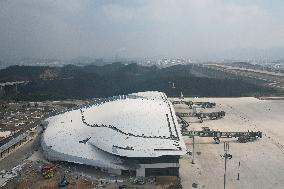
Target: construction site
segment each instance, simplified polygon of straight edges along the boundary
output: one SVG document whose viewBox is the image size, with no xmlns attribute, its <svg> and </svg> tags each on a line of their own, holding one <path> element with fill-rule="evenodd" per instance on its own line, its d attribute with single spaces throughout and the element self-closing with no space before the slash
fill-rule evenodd
<svg viewBox="0 0 284 189">
<path fill-rule="evenodd" d="M 279 189 L 284 187 L 284 150 L 283 123 L 284 101 L 279 98 L 265 98 L 259 99 L 251 97 L 245 97 L 243 98 L 185 98 L 181 101 L 191 101 L 212 102 L 216 103 L 215 108 L 206 108 L 208 109 L 199 108 L 198 112 L 206 113 L 222 111 L 226 112 L 226 116 L 215 120 L 208 118 L 203 119 L 203 123 L 196 117 L 182 117 L 189 125 L 186 130 L 195 131 L 206 131 L 202 132 L 184 133 L 186 134 L 195 135 L 195 137 L 183 136 L 187 149 L 191 151 L 180 159 L 180 177 L 183 188 L 224 188 L 225 158 L 224 143 L 229 141 L 229 150 L 227 153 L 226 178 L 226 188 L 244 188 Z M 185 103 L 175 104 L 175 109 L 177 113 L 189 113 L 193 111 Z M 221 131 L 224 136 L 219 138 L 218 144 L 212 135 L 218 133 Z M 173 103 L 182 99 L 172 99 Z M 208 132 L 209 129 L 218 132 Z M 204 138 L 202 135 L 209 136 Z M 239 132 L 244 132 L 243 135 Z"/>
<path fill-rule="evenodd" d="M 255 98 L 251 97 L 235 98 L 187 98 L 182 96 L 178 98 L 168 98 L 164 93 L 156 92 L 142 92 L 129 95 L 118 96 L 105 99 L 96 99 L 62 111 L 41 122 L 37 127 L 36 137 L 29 138 L 27 142 L 3 157 L 0 162 L 1 172 L 1 188 L 107 188 L 111 189 L 124 188 L 146 188 L 170 188 L 208 188 L 212 189 L 227 188 L 270 188 L 277 189 L 283 188 L 284 182 L 284 149 L 283 124 L 284 100 L 280 98 Z M 22 161 L 15 162 L 15 158 L 24 154 Z M 117 113 L 117 109 L 124 110 Z M 113 110 L 108 109 L 113 106 Z"/>
<path fill-rule="evenodd" d="M 0 185 L 0 189 L 284 189 L 284 1 L 245 0 L 26 0 L 0 0 Z"/>
</svg>

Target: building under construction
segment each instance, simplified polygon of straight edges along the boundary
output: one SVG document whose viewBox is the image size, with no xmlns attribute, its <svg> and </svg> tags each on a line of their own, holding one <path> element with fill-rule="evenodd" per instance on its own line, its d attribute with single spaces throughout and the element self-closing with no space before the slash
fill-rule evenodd
<svg viewBox="0 0 284 189">
<path fill-rule="evenodd" d="M 49 118 L 44 122 L 46 128 L 42 138 L 42 145 L 46 158 L 53 161 L 64 161 L 94 166 L 102 170 L 119 175 L 144 176 L 156 176 L 160 175 L 179 176 L 179 158 L 186 153 L 186 149 L 172 103 L 168 100 L 166 94 L 159 92 L 141 92 L 134 94 L 94 100 L 73 110 Z"/>
</svg>

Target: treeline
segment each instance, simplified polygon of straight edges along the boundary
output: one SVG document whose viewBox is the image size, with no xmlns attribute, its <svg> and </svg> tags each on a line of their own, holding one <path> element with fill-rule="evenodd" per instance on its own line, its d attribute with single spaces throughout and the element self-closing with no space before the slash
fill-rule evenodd
<svg viewBox="0 0 284 189">
<path fill-rule="evenodd" d="M 277 91 L 248 83 L 240 79 L 222 79 L 202 77 L 198 77 L 193 74 L 191 65 L 178 65 L 160 69 L 155 66 L 149 67 L 132 64 L 125 65 L 121 63 L 115 63 L 102 66 L 91 65 L 87 66 L 79 66 L 69 65 L 62 67 L 47 67 L 25 66 L 12 66 L 0 71 L 0 82 L 26 80 L 31 81 L 27 84 L 18 86 L 18 91 L 13 90 L 13 87 L 6 87 L 6 93 L 1 95 L 1 98 L 7 99 L 36 101 L 49 100 L 76 99 L 86 99 L 96 97 L 105 97 L 123 94 L 127 94 L 139 91 L 155 90 L 164 92 L 169 96 L 179 96 L 182 91 L 185 96 L 202 96 L 206 97 L 211 96 L 221 97 L 250 96 L 266 94 L 273 94 Z"/>
</svg>

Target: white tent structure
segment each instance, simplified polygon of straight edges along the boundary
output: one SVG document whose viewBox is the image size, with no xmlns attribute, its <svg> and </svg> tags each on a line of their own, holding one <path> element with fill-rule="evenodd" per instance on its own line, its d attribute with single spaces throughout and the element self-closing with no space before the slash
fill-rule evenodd
<svg viewBox="0 0 284 189">
<path fill-rule="evenodd" d="M 168 175 L 178 175 L 179 161 L 179 157 L 187 152 L 181 134 L 173 106 L 164 93 L 158 92 L 140 92 L 134 94 L 119 96 L 103 99 L 98 99 L 77 109 L 70 111 L 51 117 L 46 120 L 46 129 L 43 135 L 42 144 L 46 157 L 50 160 L 71 162 L 95 166 L 112 173 L 121 174 L 129 174 L 137 176 Z"/>
</svg>

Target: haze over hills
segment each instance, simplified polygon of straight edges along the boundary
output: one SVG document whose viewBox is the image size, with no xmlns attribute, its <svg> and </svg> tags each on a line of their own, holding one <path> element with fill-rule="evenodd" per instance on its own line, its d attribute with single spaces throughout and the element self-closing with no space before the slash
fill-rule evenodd
<svg viewBox="0 0 284 189">
<path fill-rule="evenodd" d="M 122 94 L 126 94 L 139 91 L 156 90 L 164 92 L 170 96 L 179 96 L 182 91 L 184 95 L 191 96 L 252 96 L 258 94 L 266 94 L 277 93 L 272 89 L 259 86 L 238 78 L 222 77 L 215 78 L 200 74 L 194 70 L 193 65 L 179 65 L 163 68 L 159 68 L 155 66 L 143 66 L 135 64 L 124 64 L 119 62 L 100 66 L 92 65 L 82 66 L 68 65 L 60 67 L 36 66 L 12 66 L 0 71 L 0 83 L 11 81 L 30 81 L 25 85 L 19 85 L 17 94 L 12 87 L 6 87 L 6 95 L 1 97 L 20 100 L 55 100 L 71 98 L 83 99 L 97 97 L 104 97 Z"/>
<path fill-rule="evenodd" d="M 275 47 L 273 48 L 238 48 L 228 49 L 214 54 L 208 55 L 207 59 L 213 61 L 223 60 L 244 61 L 260 63 L 260 64 L 263 63 L 279 61 L 284 64 L 284 47 Z"/>
<path fill-rule="evenodd" d="M 212 77 L 216 73 L 204 73 L 192 68 L 191 63 L 201 64 L 205 62 L 230 63 L 237 61 L 263 65 L 274 69 L 283 69 L 284 47 L 283 2 L 279 1 L 274 4 L 261 1 L 208 1 L 186 0 L 165 2 L 161 0 L 153 1 L 89 1 L 49 1 L 20 0 L 16 1 L 0 1 L 0 19 L 1 23 L 0 32 L 0 56 L 1 82 L 12 80 L 26 79 L 30 81 L 26 86 L 19 86 L 20 92 L 10 98 L 33 99 L 36 95 L 41 100 L 50 97 L 54 99 L 65 98 L 86 98 L 98 96 L 110 96 L 118 94 L 124 94 L 138 90 L 161 90 L 170 95 L 178 95 L 182 90 L 186 95 L 223 96 L 235 96 L 252 95 L 266 92 L 270 93 L 272 89 L 257 85 L 258 83 L 224 73 L 217 77 Z M 170 90 L 169 83 L 176 82 L 176 90 Z M 23 65 L 31 67 L 7 67 L 13 65 Z M 123 65 L 110 63 L 123 61 Z M 274 80 L 269 82 L 273 84 Z"/>
</svg>

